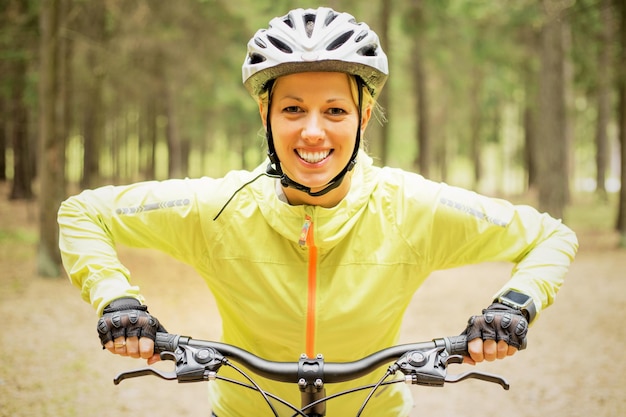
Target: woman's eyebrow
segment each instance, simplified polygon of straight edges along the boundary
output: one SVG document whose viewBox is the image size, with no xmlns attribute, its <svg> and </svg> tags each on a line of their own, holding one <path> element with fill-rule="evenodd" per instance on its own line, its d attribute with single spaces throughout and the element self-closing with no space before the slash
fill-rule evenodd
<svg viewBox="0 0 626 417">
<path fill-rule="evenodd" d="M 304 101 L 303 98 L 296 96 L 288 94 L 279 98 L 281 100 L 287 99 L 291 99 L 299 102 L 303 102 Z"/>
<path fill-rule="evenodd" d="M 283 99 L 291 99 L 300 102 L 304 102 L 304 99 L 298 96 L 288 94 L 279 98 L 282 100 Z M 349 99 L 345 98 L 338 97 L 336 98 L 332 97 L 328 99 L 327 98 L 326 103 L 329 103 L 339 101 L 346 101 Z"/>
<path fill-rule="evenodd" d="M 349 101 L 349 99 L 347 98 L 337 97 L 339 98 L 330 98 L 325 101 L 328 103 L 340 101 Z"/>
</svg>

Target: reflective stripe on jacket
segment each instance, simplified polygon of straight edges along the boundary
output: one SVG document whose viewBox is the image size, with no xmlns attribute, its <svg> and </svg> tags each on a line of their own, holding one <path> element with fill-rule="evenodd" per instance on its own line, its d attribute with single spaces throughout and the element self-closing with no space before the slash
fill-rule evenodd
<svg viewBox="0 0 626 417">
<path fill-rule="evenodd" d="M 117 259 L 115 244 L 157 249 L 193 266 L 206 281 L 216 299 L 223 323 L 223 340 L 274 361 L 296 361 L 302 352 L 310 356 L 322 352 L 326 361 L 350 361 L 397 343 L 404 311 L 418 287 L 435 270 L 488 261 L 513 261 L 512 277 L 500 288 L 490 289 L 484 298 L 487 306 L 492 295 L 511 287 L 532 296 L 538 311 L 551 304 L 578 247 L 574 233 L 560 222 L 527 206 L 519 206 L 433 181 L 403 170 L 373 167 L 371 158 L 361 153 L 353 175 L 350 192 L 337 207 L 293 206 L 283 201 L 276 191 L 276 180 L 263 176 L 251 181 L 264 171 L 264 165 L 252 172 L 234 171 L 219 179 L 207 178 L 150 182 L 86 191 L 64 202 L 59 212 L 60 244 L 64 263 L 72 281 L 99 313 L 112 300 L 126 295 L 142 299 L 138 288 L 130 284 L 130 273 Z M 218 416 L 264 415 L 268 409 L 257 392 L 220 382 L 211 383 L 211 403 Z M 404 384 L 393 384 L 373 399 L 363 416 L 408 416 L 412 398 Z M 329 401 L 328 417 L 353 415 L 366 392 Z M 296 384 L 275 383 L 259 378 L 262 387 L 298 405 L 301 399 Z M 356 384 L 328 384 L 329 394 Z M 362 378 L 360 382 L 376 381 L 380 374 Z M 279 407 L 287 415 L 294 414 Z"/>
</svg>

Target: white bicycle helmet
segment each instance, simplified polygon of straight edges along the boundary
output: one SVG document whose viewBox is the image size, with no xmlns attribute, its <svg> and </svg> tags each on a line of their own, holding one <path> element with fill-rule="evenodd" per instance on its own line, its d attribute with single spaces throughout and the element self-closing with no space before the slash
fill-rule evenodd
<svg viewBox="0 0 626 417">
<path fill-rule="evenodd" d="M 316 71 L 343 72 L 360 77 L 374 98 L 382 88 L 388 76 L 388 65 L 387 58 L 381 47 L 378 36 L 364 23 L 357 23 L 354 17 L 347 13 L 340 13 L 324 6 L 317 9 L 296 9 L 281 17 L 277 17 L 271 20 L 268 29 L 259 29 L 248 43 L 248 52 L 242 67 L 242 73 L 244 85 L 253 97 L 258 97 L 266 88 L 267 82 L 283 75 L 295 73 Z"/>
</svg>

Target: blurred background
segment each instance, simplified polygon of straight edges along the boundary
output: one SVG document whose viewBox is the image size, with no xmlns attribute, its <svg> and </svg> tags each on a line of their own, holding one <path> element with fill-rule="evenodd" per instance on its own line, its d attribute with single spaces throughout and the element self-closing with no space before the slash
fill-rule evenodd
<svg viewBox="0 0 626 417">
<path fill-rule="evenodd" d="M 265 159 L 265 142 L 256 104 L 242 86 L 241 69 L 248 41 L 258 28 L 266 28 L 270 19 L 296 7 L 330 6 L 365 22 L 378 33 L 390 61 L 390 78 L 379 100 L 386 117 L 379 123 L 370 123 L 366 136 L 368 150 L 378 163 L 418 172 L 427 177 L 534 206 L 563 220 L 578 232 L 582 251 L 571 275 L 582 284 L 560 311 L 578 313 L 581 305 L 610 304 L 622 318 L 626 307 L 620 288 L 626 261 L 626 211 L 626 97 L 626 4 L 625 0 L 338 0 L 300 2 L 288 0 L 0 0 L 0 312 L 6 324 L 0 338 L 3 354 L 0 363 L 0 415 L 108 415 L 92 411 L 99 393 L 106 389 L 105 400 L 119 393 L 110 386 L 110 362 L 76 355 L 79 348 L 68 340 L 77 334 L 45 324 L 51 317 L 72 323 L 83 339 L 96 325 L 92 310 L 64 280 L 44 279 L 61 277 L 56 213 L 61 200 L 86 188 L 154 179 L 223 175 L 230 169 L 252 169 Z M 624 415 L 626 398 L 611 387 L 626 373 L 613 369 L 617 376 L 602 386 L 606 393 L 589 399 L 574 388 L 550 410 L 551 415 L 583 415 L 613 405 L 603 416 Z M 168 271 L 184 277 L 194 273 L 133 252 L 121 254 L 143 276 Z M 31 342 L 22 344 L 10 330 L 21 331 L 26 327 L 33 334 L 67 338 L 47 345 L 45 355 Z M 561 397 L 549 389 L 564 381 L 550 381 L 526 388 L 536 393 L 520 399 L 524 403 Z M 56 366 L 46 368 L 54 386 L 41 377 L 41 370 L 26 366 L 30 354 Z M 180 294 L 186 309 L 162 302 L 162 311 L 197 317 L 196 305 L 186 303 Z M 60 385 L 89 375 L 95 388 L 81 387 L 82 396 Z M 594 336 L 624 342 L 624 331 L 611 326 Z M 538 362 L 563 347 L 556 343 L 537 353 Z M 92 343 L 81 342 L 80 349 L 98 349 L 94 332 Z M 43 406 L 29 396 L 40 390 L 45 394 Z M 41 309 L 34 319 L 23 307 L 31 305 Z M 586 299 L 599 288 L 616 290 L 597 294 L 601 299 Z M 556 330 L 573 334 L 554 317 Z M 196 410 L 180 409 L 178 415 L 198 415 Z M 463 310 L 455 324 L 462 323 L 469 312 Z M 613 310 L 598 311 L 597 321 Z M 179 329 L 193 322 L 180 319 Z M 197 324 L 187 331 L 198 336 Z M 152 289 L 156 298 L 163 286 Z M 557 334 L 545 327 L 545 336 Z M 571 371 L 557 368 L 554 375 Z M 590 373 L 575 374 L 585 380 Z M 106 388 L 93 381 L 105 380 Z"/>
<path fill-rule="evenodd" d="M 54 213 L 62 199 L 80 189 L 106 184 L 190 176 L 220 176 L 230 169 L 252 169 L 266 157 L 257 106 L 242 86 L 240 68 L 246 53 L 246 44 L 258 28 L 266 28 L 270 19 L 304 3 L 295 1 L 207 0 L 160 1 L 154 0 L 0 0 L 0 180 L 11 183 L 8 199 L 39 199 L 41 241 L 39 270 L 42 275 L 59 275 Z M 593 193 L 606 202 L 619 193 L 625 158 L 620 158 L 619 137 L 626 135 L 624 0 L 390 0 L 380 1 L 332 0 L 307 2 L 308 8 L 324 5 L 352 13 L 358 21 L 366 21 L 379 35 L 390 60 L 390 80 L 379 101 L 386 113 L 386 123 L 374 124 L 367 133 L 368 149 L 380 163 L 418 171 L 425 176 L 495 195 L 534 195 L 540 208 L 561 219 L 578 192 Z M 625 221 L 614 217 L 617 228 L 626 229 Z"/>
</svg>

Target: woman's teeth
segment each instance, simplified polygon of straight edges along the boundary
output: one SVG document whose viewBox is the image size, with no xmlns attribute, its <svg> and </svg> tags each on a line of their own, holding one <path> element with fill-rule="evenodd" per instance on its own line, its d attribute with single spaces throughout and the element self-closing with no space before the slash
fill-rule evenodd
<svg viewBox="0 0 626 417">
<path fill-rule="evenodd" d="M 330 150 L 312 152 L 301 150 L 296 150 L 300 158 L 309 163 L 317 163 L 327 158 L 330 153 Z"/>
</svg>

